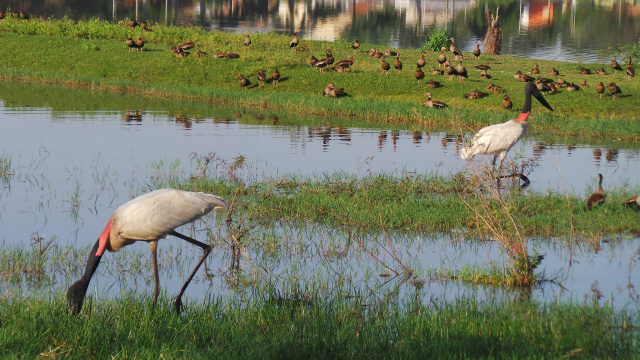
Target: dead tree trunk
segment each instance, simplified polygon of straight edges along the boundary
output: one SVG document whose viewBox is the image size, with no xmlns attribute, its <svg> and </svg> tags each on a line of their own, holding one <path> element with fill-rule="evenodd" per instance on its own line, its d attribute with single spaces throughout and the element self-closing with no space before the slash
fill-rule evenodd
<svg viewBox="0 0 640 360">
<path fill-rule="evenodd" d="M 502 30 L 499 24 L 499 5 L 496 10 L 496 14 L 495 19 L 491 14 L 490 9 L 486 10 L 487 17 L 488 27 L 484 43 L 484 53 L 487 54 L 500 55 L 501 53 Z"/>
</svg>

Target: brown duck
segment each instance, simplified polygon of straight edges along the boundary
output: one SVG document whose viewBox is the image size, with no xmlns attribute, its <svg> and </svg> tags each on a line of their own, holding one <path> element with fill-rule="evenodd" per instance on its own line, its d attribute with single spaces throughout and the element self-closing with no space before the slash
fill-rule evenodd
<svg viewBox="0 0 640 360">
<path fill-rule="evenodd" d="M 384 56 L 382 57 L 381 58 L 381 66 L 383 73 L 383 74 L 388 75 L 388 72 L 390 68 L 390 64 L 387 62 L 386 61 Z"/>
<path fill-rule="evenodd" d="M 289 47 L 292 49 L 298 46 L 299 42 L 298 35 L 299 29 L 297 29 L 294 31 L 294 35 L 292 39 L 289 44 Z"/>
<path fill-rule="evenodd" d="M 582 68 L 580 72 L 581 75 L 589 75 L 591 74 L 591 70 L 587 68 Z"/>
<path fill-rule="evenodd" d="M 489 64 L 488 63 L 486 64 L 480 64 L 475 66 L 476 69 L 481 70 L 490 70 L 491 68 Z"/>
<path fill-rule="evenodd" d="M 133 38 L 128 38 L 125 40 L 125 44 L 128 46 L 129 52 L 132 52 L 134 48 L 135 50 L 137 47 L 137 46 L 134 40 L 131 39 Z"/>
<path fill-rule="evenodd" d="M 432 66 L 432 70 L 431 74 L 434 75 L 443 75 L 444 71 L 439 69 L 436 69 L 435 66 Z"/>
<path fill-rule="evenodd" d="M 502 106 L 507 110 L 511 110 L 513 105 L 511 100 L 507 93 L 503 97 Z"/>
<path fill-rule="evenodd" d="M 456 69 L 455 69 L 452 67 L 450 65 L 448 61 L 446 61 L 444 65 L 444 70 L 447 75 L 449 75 L 449 80 L 452 80 L 452 77 L 458 75 Z"/>
<path fill-rule="evenodd" d="M 635 75 L 635 71 L 632 65 L 631 57 L 630 56 L 627 63 L 626 72 L 628 77 L 628 81 L 631 81 L 634 77 Z"/>
<path fill-rule="evenodd" d="M 636 210 L 640 210 L 640 196 L 636 195 L 637 196 L 634 196 L 624 202 L 624 206 L 626 206 Z"/>
<path fill-rule="evenodd" d="M 610 66 L 615 70 L 616 74 L 619 69 L 621 71 L 622 69 L 620 65 L 615 58 L 610 61 Z"/>
<path fill-rule="evenodd" d="M 622 94 L 621 89 L 613 82 L 611 82 L 608 87 L 609 90 L 613 96 L 613 99 L 615 102 L 616 94 Z"/>
<path fill-rule="evenodd" d="M 591 210 L 595 207 L 599 206 L 603 204 L 606 198 L 606 195 L 602 187 L 602 182 L 603 178 L 602 174 L 598 174 L 597 176 L 598 182 L 598 187 L 597 191 L 588 198 L 586 206 L 587 210 Z"/>
<path fill-rule="evenodd" d="M 144 44 L 144 40 L 141 38 L 139 38 L 136 43 L 136 45 L 137 51 L 138 51 L 142 52 L 143 50 Z"/>
<path fill-rule="evenodd" d="M 447 104 L 436 100 L 432 100 L 432 94 L 429 92 L 424 95 L 424 96 L 428 96 L 427 100 L 424 101 L 423 106 L 429 107 L 432 108 L 442 108 L 447 107 Z"/>
<path fill-rule="evenodd" d="M 599 82 L 596 86 L 596 92 L 600 94 L 599 99 L 601 99 L 605 90 L 605 86 L 604 86 L 603 82 Z"/>
<path fill-rule="evenodd" d="M 276 67 L 272 75 L 272 85 L 275 86 L 277 85 L 281 76 L 280 73 Z"/>
<path fill-rule="evenodd" d="M 238 81 L 242 89 L 242 90 L 246 90 L 249 85 L 251 85 L 251 82 L 247 79 L 242 76 L 244 75 L 239 74 L 236 76 L 238 79 Z"/>
<path fill-rule="evenodd" d="M 449 40 L 451 41 L 450 50 L 453 54 L 456 59 L 464 57 L 461 51 L 455 47 L 454 43 L 455 41 L 453 37 L 452 36 Z"/>
<path fill-rule="evenodd" d="M 424 51 L 421 52 L 421 57 L 417 62 L 416 64 L 418 68 L 421 68 L 425 66 L 426 62 L 425 55 Z"/>
<path fill-rule="evenodd" d="M 432 88 L 432 89 L 437 88 L 441 86 L 441 83 L 437 81 L 433 80 L 431 80 L 427 83 L 427 87 Z"/>
<path fill-rule="evenodd" d="M 536 65 L 535 63 L 534 67 L 531 72 L 533 74 L 540 74 L 540 71 L 537 63 Z"/>
<path fill-rule="evenodd" d="M 447 59 L 445 53 L 444 55 L 444 51 L 447 49 L 444 47 L 442 47 L 441 50 L 441 54 L 439 54 L 438 59 L 439 67 L 440 67 L 446 63 Z"/>
<path fill-rule="evenodd" d="M 177 48 L 184 50 L 188 50 L 194 47 L 195 45 L 193 41 L 189 40 L 187 40 L 187 41 L 177 46 Z"/>
<path fill-rule="evenodd" d="M 263 70 L 259 70 L 257 73 L 257 77 L 259 82 L 259 87 L 264 85 L 264 84 L 266 81 L 266 75 Z"/>
<path fill-rule="evenodd" d="M 487 72 L 483 70 L 484 71 L 481 71 L 480 75 L 480 79 L 482 79 L 487 80 L 492 78 Z"/>
<path fill-rule="evenodd" d="M 479 47 L 482 42 L 483 41 L 478 41 L 477 45 L 476 46 L 473 51 L 474 57 L 475 60 L 479 60 L 481 53 L 480 47 Z"/>
<path fill-rule="evenodd" d="M 347 59 L 339 61 L 340 62 L 335 63 L 335 66 L 345 66 L 347 69 L 355 63 L 355 59 L 353 56 L 349 56 Z"/>
<path fill-rule="evenodd" d="M 468 99 L 477 99 L 482 98 L 489 95 L 489 94 L 482 92 L 477 89 L 476 89 L 470 93 L 465 94 L 464 97 Z"/>
<path fill-rule="evenodd" d="M 250 32 L 247 32 L 247 34 L 244 40 L 243 41 L 243 45 L 245 46 L 249 46 L 251 43 Z"/>
<path fill-rule="evenodd" d="M 351 48 L 354 50 L 354 54 L 357 50 L 361 45 L 361 43 L 357 39 L 352 43 Z"/>
<path fill-rule="evenodd" d="M 425 74 L 421 68 L 417 68 L 414 74 L 416 79 L 418 82 L 419 85 L 420 81 L 421 80 L 425 77 Z"/>
<path fill-rule="evenodd" d="M 400 74 L 400 70 L 401 71 L 403 66 L 401 61 L 400 60 L 400 55 L 398 52 L 396 55 L 396 60 L 395 60 L 393 65 L 397 72 L 397 74 Z"/>
</svg>

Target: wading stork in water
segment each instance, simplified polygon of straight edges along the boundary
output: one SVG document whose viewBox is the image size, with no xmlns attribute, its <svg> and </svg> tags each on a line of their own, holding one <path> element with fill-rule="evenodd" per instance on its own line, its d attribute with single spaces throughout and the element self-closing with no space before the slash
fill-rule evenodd
<svg viewBox="0 0 640 360">
<path fill-rule="evenodd" d="M 197 271 L 211 250 L 211 246 L 176 232 L 175 228 L 194 221 L 215 209 L 228 208 L 227 203 L 220 197 L 200 192 L 192 192 L 173 189 L 160 189 L 135 198 L 116 209 L 113 213 L 104 230 L 95 244 L 89 255 L 84 275 L 69 288 L 67 294 L 67 303 L 72 314 L 79 314 L 91 279 L 99 264 L 102 257 L 106 250 L 113 252 L 117 251 L 121 248 L 139 241 L 147 242 L 151 248 L 155 282 L 153 304 L 154 308 L 159 292 L 159 280 L 156 249 L 158 240 L 163 239 L 170 235 L 180 238 L 203 249 L 204 253 L 174 300 L 176 311 L 180 313 L 182 295 Z"/>
<path fill-rule="evenodd" d="M 531 96 L 533 96 L 544 106 L 553 112 L 552 108 L 544 98 L 541 93 L 533 83 L 529 82 L 525 86 L 525 102 L 521 114 L 515 119 L 510 120 L 504 123 L 496 124 L 485 127 L 479 130 L 472 140 L 461 152 L 461 159 L 470 159 L 479 154 L 489 154 L 494 156 L 492 163 L 495 167 L 496 158 L 500 157 L 500 166 L 501 168 L 507 153 L 526 133 L 528 125 L 527 120 L 531 111 Z"/>
</svg>

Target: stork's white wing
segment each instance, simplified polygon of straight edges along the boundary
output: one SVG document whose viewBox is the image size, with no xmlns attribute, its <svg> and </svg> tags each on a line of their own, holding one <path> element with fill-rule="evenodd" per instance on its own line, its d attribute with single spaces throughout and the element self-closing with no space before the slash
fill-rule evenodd
<svg viewBox="0 0 640 360">
<path fill-rule="evenodd" d="M 160 189 L 138 197 L 119 207 L 112 215 L 114 230 L 123 238 L 134 240 L 144 240 L 148 241 L 166 237 L 168 232 L 180 226 L 196 220 L 216 208 L 228 207 L 225 201 L 217 196 L 199 192 L 191 192 L 173 189 Z"/>
</svg>

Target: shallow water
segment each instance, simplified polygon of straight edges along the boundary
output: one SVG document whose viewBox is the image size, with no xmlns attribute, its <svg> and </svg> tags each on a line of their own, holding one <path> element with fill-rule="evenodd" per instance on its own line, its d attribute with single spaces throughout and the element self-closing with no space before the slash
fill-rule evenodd
<svg viewBox="0 0 640 360">
<path fill-rule="evenodd" d="M 72 98 L 79 103 L 70 105 L 47 96 L 41 87 L 26 86 L 27 91 L 36 94 L 27 106 L 0 92 L 1 160 L 10 161 L 12 174 L 0 178 L 0 243 L 7 247 L 34 246 L 33 238 L 53 239 L 58 247 L 88 248 L 95 240 L 114 209 L 153 185 L 155 179 L 182 178 L 198 174 L 198 159 L 212 152 L 222 160 L 212 163 L 210 171 L 242 154 L 246 159 L 246 166 L 237 173 L 250 182 L 294 174 L 306 177 L 343 172 L 355 174 L 409 172 L 451 174 L 469 165 L 459 158 L 461 137 L 443 133 L 418 133 L 402 130 L 331 127 L 322 119 L 296 124 L 270 119 L 256 120 L 256 114 L 242 114 L 232 109 L 219 108 L 221 117 L 176 117 L 174 108 L 166 103 L 80 90 L 55 89 L 59 96 Z M 320 284 L 328 282 L 375 296 L 396 286 L 401 280 L 378 276 L 392 273 L 368 253 L 354 245 L 355 256 L 336 256 L 344 244 L 344 236 L 330 229 L 293 230 L 280 228 L 257 231 L 252 235 L 278 248 L 289 245 L 285 256 L 273 257 L 264 249 L 251 249 L 244 265 L 255 283 L 272 282 L 286 291 L 294 278 L 302 284 Z M 529 138 L 520 145 L 526 157 L 539 155 L 538 164 L 529 175 L 534 191 L 565 191 L 585 196 L 595 189 L 595 174 L 603 173 L 606 188 L 627 186 L 632 189 L 639 189 L 640 173 L 631 170 L 640 166 L 640 149 L 596 145 L 546 145 Z M 563 247 L 542 241 L 540 252 L 547 256 L 540 270 L 552 277 L 559 276 L 565 289 L 557 285 L 547 286 L 531 296 L 547 301 L 557 298 L 579 300 L 594 293 L 592 286 L 598 280 L 597 289 L 617 307 L 624 307 L 629 294 L 617 289 L 639 282 L 637 266 L 631 262 L 638 250 L 638 241 L 637 237 L 603 244 L 597 253 L 590 249 L 578 249 L 570 255 Z M 397 271 L 405 264 L 418 273 L 424 284 L 424 297 L 450 298 L 475 292 L 483 296 L 512 296 L 494 288 L 467 287 L 457 281 L 430 280 L 429 268 L 455 268 L 461 264 L 486 265 L 487 258 L 501 262 L 500 249 L 495 244 L 486 250 L 435 236 L 416 237 L 404 235 L 391 241 L 400 259 L 390 258 L 385 238 L 367 240 L 366 246 Z M 142 293 L 149 293 L 151 276 L 146 246 L 138 245 L 112 256 L 116 264 L 101 270 L 102 279 L 96 279 L 97 292 L 117 293 L 135 288 Z M 169 242 L 160 246 L 169 269 L 179 268 L 181 272 L 162 280 L 169 295 L 175 293 L 189 266 L 198 256 L 199 250 Z M 217 254 L 209 263 L 215 282 L 200 280 L 188 293 L 195 298 L 229 291 L 227 272 L 229 254 Z M 127 253 L 142 251 L 140 278 L 129 277 Z M 87 255 L 81 255 L 76 270 L 65 270 L 56 287 L 63 288 L 77 276 Z M 137 104 L 140 117 L 126 110 L 129 102 Z M 207 220 L 187 229 L 203 229 Z M 414 287 L 404 284 L 402 288 L 410 294 Z"/>
</svg>

